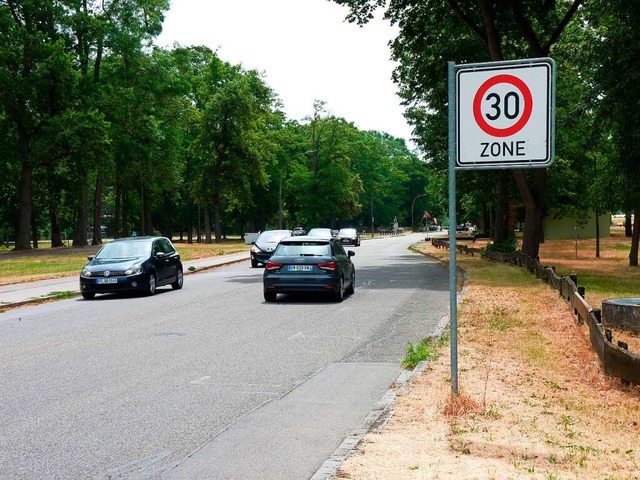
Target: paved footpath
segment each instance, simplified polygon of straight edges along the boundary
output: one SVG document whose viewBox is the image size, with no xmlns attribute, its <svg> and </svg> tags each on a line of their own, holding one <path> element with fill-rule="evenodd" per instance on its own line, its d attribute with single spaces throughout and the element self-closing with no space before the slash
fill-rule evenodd
<svg viewBox="0 0 640 480">
<path fill-rule="evenodd" d="M 46 280 L 5 285 L 0 286 L 0 309 L 3 307 L 12 307 L 30 303 L 36 301 L 54 297 L 56 296 L 54 292 L 70 292 L 79 293 L 79 271 L 78 275 Z M 249 260 L 249 251 L 183 262 L 184 274 L 186 275 L 200 271 L 233 263 Z"/>
</svg>

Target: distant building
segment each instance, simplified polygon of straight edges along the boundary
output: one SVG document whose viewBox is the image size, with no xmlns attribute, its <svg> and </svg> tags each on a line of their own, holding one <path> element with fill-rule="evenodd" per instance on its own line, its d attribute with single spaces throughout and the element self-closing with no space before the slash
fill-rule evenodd
<svg viewBox="0 0 640 480">
<path fill-rule="evenodd" d="M 544 238 L 550 240 L 557 239 L 596 238 L 596 227 L 595 214 L 592 213 L 580 218 L 567 216 L 563 217 L 557 217 L 554 215 L 550 215 L 545 218 L 543 226 L 544 230 Z M 608 212 L 599 215 L 599 223 L 600 237 L 610 237 L 611 214 Z"/>
</svg>

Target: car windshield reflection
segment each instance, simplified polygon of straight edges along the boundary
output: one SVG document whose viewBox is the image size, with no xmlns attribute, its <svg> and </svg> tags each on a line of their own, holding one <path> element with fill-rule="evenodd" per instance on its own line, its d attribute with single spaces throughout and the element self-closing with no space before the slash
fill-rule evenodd
<svg viewBox="0 0 640 480">
<path fill-rule="evenodd" d="M 151 241 L 147 242 L 143 241 L 137 241 L 133 242 L 115 242 L 107 244 L 99 251 L 95 258 L 98 260 L 138 258 L 146 257 L 149 255 L 151 248 Z"/>
</svg>

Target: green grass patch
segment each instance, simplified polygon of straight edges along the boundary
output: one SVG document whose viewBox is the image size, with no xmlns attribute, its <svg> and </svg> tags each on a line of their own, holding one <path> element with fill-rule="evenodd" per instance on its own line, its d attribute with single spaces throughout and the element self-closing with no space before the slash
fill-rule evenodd
<svg viewBox="0 0 640 480">
<path fill-rule="evenodd" d="M 407 345 L 405 357 L 402 363 L 403 367 L 410 370 L 416 367 L 419 362 L 427 360 L 434 360 L 438 358 L 438 349 L 447 344 L 449 340 L 449 336 L 448 333 L 444 333 L 441 337 L 428 337 L 416 344 L 408 343 Z"/>
</svg>

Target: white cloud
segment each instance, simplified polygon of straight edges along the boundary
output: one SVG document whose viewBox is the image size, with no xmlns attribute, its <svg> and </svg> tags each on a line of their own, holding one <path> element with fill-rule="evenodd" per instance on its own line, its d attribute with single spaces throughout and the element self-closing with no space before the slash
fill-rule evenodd
<svg viewBox="0 0 640 480">
<path fill-rule="evenodd" d="M 344 22 L 347 9 L 327 0 L 173 0 L 172 8 L 167 14 L 162 35 L 155 41 L 160 46 L 170 46 L 175 42 L 185 45 L 205 45 L 217 51 L 222 60 L 264 73 L 266 82 L 274 89 L 283 102 L 288 118 L 299 120 L 311 114 L 314 99 L 325 101 L 330 112 L 356 124 L 360 129 L 381 131 L 409 140 L 412 132 L 402 115 L 403 110 L 390 77 L 394 66 L 390 59 L 389 42 L 396 33 L 385 21 L 377 20 L 363 27 Z"/>
</svg>

